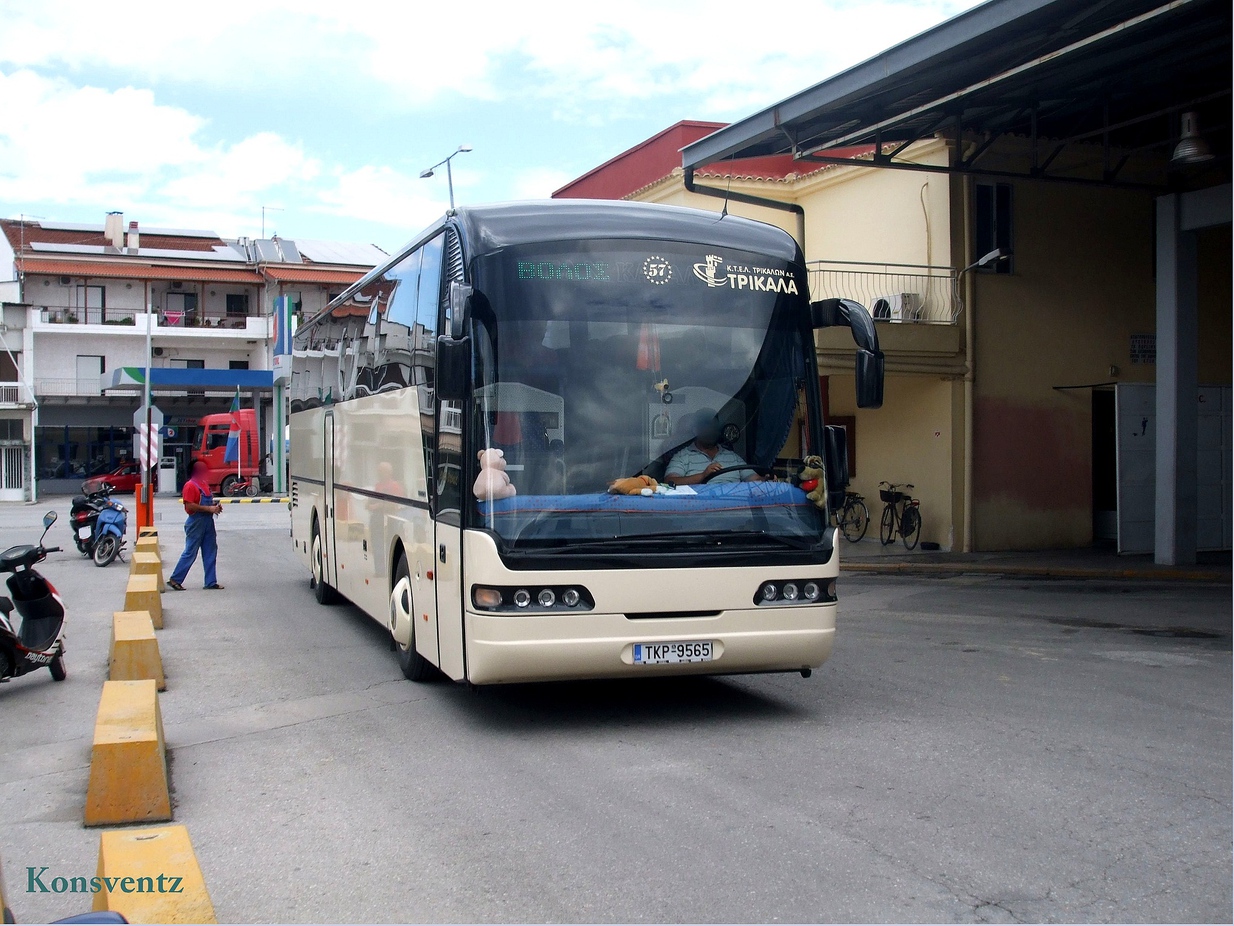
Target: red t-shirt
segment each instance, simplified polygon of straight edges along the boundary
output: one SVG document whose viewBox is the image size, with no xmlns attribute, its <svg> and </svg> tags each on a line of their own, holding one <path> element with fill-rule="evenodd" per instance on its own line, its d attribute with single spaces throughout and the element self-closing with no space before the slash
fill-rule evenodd
<svg viewBox="0 0 1234 926">
<path fill-rule="evenodd" d="M 203 486 L 194 480 L 190 479 L 184 486 L 182 492 L 182 500 L 184 504 L 202 504 L 202 499 L 203 495 L 209 495 L 209 490 L 208 486 Z"/>
</svg>

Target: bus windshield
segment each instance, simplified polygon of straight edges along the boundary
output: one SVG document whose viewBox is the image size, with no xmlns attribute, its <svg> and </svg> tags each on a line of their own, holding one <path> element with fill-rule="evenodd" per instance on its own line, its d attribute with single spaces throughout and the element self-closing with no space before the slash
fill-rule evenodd
<svg viewBox="0 0 1234 926">
<path fill-rule="evenodd" d="M 785 477 L 797 474 L 803 446 L 818 447 L 815 390 L 807 388 L 808 300 L 803 267 L 776 258 L 691 244 L 622 240 L 511 247 L 478 260 L 473 275 L 478 295 L 473 301 L 474 391 L 468 420 L 473 448 L 503 452 L 504 476 L 488 452 L 472 488 L 469 523 L 494 532 L 506 550 L 579 549 L 607 544 L 676 547 L 686 543 L 810 547 L 821 541 L 827 515 Z"/>
</svg>

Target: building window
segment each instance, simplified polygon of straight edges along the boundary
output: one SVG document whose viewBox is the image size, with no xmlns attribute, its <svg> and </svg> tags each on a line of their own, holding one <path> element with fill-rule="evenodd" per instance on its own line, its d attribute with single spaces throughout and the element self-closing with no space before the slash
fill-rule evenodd
<svg viewBox="0 0 1234 926">
<path fill-rule="evenodd" d="M 169 360 L 169 367 L 192 369 L 205 369 L 205 364 L 203 359 L 181 359 L 175 359 Z"/>
<path fill-rule="evenodd" d="M 76 395 L 100 395 L 102 391 L 101 377 L 105 370 L 105 357 L 100 355 L 76 355 Z"/>
<path fill-rule="evenodd" d="M 229 360 L 229 370 L 249 370 L 249 360 Z"/>
<path fill-rule="evenodd" d="M 99 324 L 103 322 L 105 307 L 105 287 L 101 285 L 76 285 L 75 290 L 75 308 L 78 314 L 82 316 L 79 320 L 91 324 Z"/>
<path fill-rule="evenodd" d="M 975 242 L 974 257 L 979 258 L 996 249 L 1002 249 L 1005 254 L 1013 255 L 1013 232 L 1012 185 L 1007 183 L 977 183 L 975 191 Z M 1013 267 L 1013 258 L 1009 257 L 981 268 L 979 272 L 1003 274 L 1011 274 Z"/>
<path fill-rule="evenodd" d="M 249 312 L 249 298 L 247 294 L 226 294 L 226 313 L 229 318 L 240 317 L 246 317 Z"/>
<path fill-rule="evenodd" d="M 21 361 L 21 352 L 9 352 L 5 350 L 0 350 L 0 382 L 12 383 L 21 381 L 19 373 Z"/>
</svg>

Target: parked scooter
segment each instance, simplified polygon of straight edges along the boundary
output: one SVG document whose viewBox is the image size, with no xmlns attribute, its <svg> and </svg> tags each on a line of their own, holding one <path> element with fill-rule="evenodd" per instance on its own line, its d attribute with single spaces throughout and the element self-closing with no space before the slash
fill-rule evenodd
<svg viewBox="0 0 1234 926">
<path fill-rule="evenodd" d="M 127 527 L 127 509 L 110 497 L 111 486 L 105 484 L 98 492 L 74 497 L 72 509 L 72 527 L 77 548 L 83 555 L 92 557 L 98 567 L 108 566 L 124 549 Z"/>
<path fill-rule="evenodd" d="M 64 627 L 65 609 L 62 599 L 52 584 L 33 568 L 50 553 L 60 551 L 58 547 L 47 548 L 42 543 L 58 516 L 52 510 L 43 517 L 44 531 L 37 545 L 24 544 L 13 546 L 0 553 L 0 573 L 11 573 L 6 582 L 12 598 L 0 596 L 0 683 L 46 667 L 56 682 L 66 679 Z M 13 615 L 14 609 L 21 620 L 19 630 L 15 628 Z"/>
</svg>

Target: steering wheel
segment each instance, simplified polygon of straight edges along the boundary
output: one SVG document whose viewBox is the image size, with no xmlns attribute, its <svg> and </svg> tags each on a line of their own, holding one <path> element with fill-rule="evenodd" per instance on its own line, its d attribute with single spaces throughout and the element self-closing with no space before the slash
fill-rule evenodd
<svg viewBox="0 0 1234 926">
<path fill-rule="evenodd" d="M 749 464 L 742 464 L 722 468 L 712 473 L 706 475 L 701 482 L 701 484 L 706 484 L 719 475 L 731 472 L 745 470 L 752 470 L 762 476 L 767 477 L 774 476 L 774 471 L 768 467 Z"/>
</svg>

